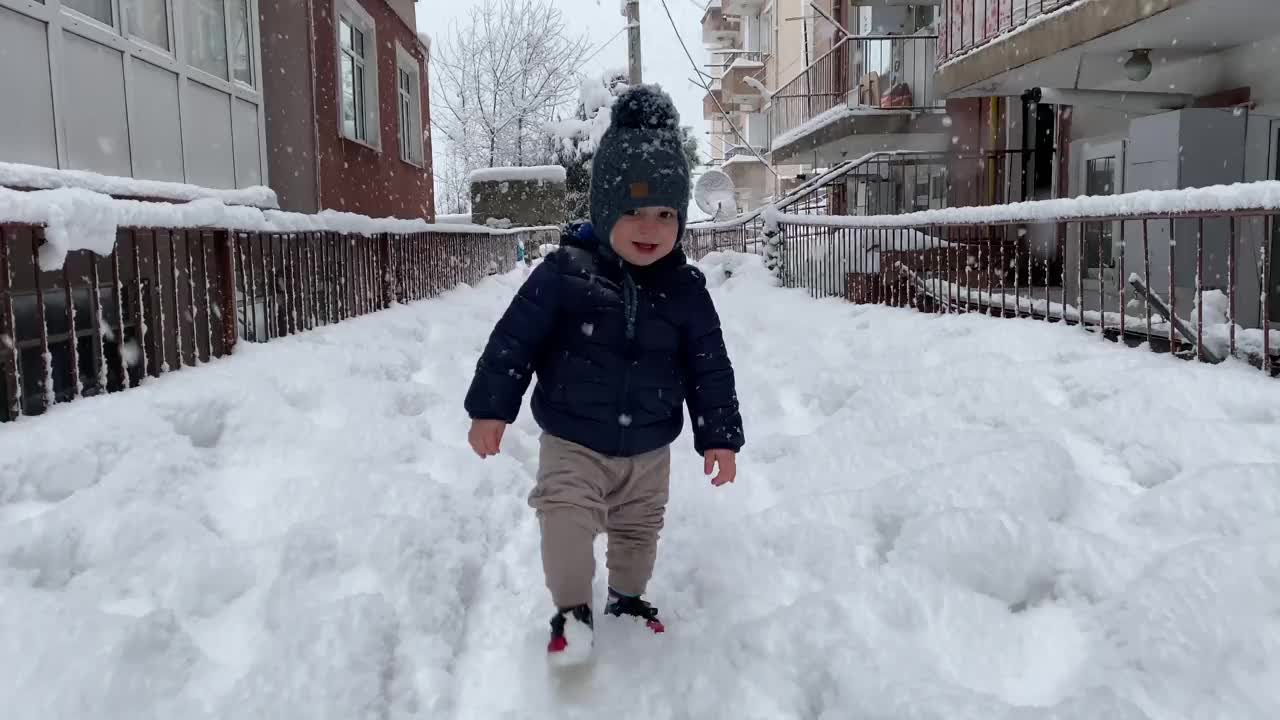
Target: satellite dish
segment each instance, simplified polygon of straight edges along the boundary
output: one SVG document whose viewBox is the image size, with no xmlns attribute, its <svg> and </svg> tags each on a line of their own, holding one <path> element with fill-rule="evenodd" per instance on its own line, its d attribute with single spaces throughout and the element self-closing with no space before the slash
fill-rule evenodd
<svg viewBox="0 0 1280 720">
<path fill-rule="evenodd" d="M 737 214 L 737 204 L 733 181 L 730 176 L 720 169 L 712 168 L 703 173 L 698 179 L 694 188 L 694 198 L 698 207 L 716 221 L 725 220 Z"/>
</svg>

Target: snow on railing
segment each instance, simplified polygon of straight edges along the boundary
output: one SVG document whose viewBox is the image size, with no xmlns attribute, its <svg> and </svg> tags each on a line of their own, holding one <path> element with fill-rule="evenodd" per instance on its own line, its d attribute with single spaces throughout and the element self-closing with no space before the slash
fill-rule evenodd
<svg viewBox="0 0 1280 720">
<path fill-rule="evenodd" d="M 418 220 L 380 219 L 334 212 L 306 215 L 227 205 L 211 198 L 176 204 L 113 199 L 78 187 L 28 192 L 0 189 L 0 421 L 43 412 L 56 403 L 133 387 L 175 369 L 204 363 L 230 353 L 239 341 L 264 342 L 403 303 L 433 297 L 450 288 L 514 268 L 522 250 L 557 240 L 559 227 L 499 229 L 473 225 L 441 225 Z"/>
<path fill-rule="evenodd" d="M 784 286 L 807 288 L 812 295 L 912 307 L 933 312 L 980 312 L 1002 317 L 1027 317 L 1079 326 L 1105 338 L 1215 361 L 1234 355 L 1276 374 L 1280 336 L 1269 327 L 1280 314 L 1280 293 L 1270 292 L 1276 222 L 1280 217 L 1280 182 L 1268 181 L 1213 187 L 934 210 L 883 216 L 831 216 L 790 214 L 770 208 L 763 214 L 767 232 L 778 234 L 779 270 Z M 1183 321 L 1178 309 L 1191 308 L 1191 317 Z"/>
</svg>

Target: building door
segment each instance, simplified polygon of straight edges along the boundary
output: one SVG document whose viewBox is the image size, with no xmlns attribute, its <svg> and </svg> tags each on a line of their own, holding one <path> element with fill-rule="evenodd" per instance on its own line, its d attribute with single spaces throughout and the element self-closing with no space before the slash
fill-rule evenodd
<svg viewBox="0 0 1280 720">
<path fill-rule="evenodd" d="M 1271 225 L 1272 231 L 1267 252 L 1268 274 L 1269 284 L 1266 295 L 1268 316 L 1272 322 L 1280 322 L 1280 263 L 1280 218 L 1272 218 Z M 1280 121 L 1272 121 L 1272 167 L 1273 179 L 1280 180 Z"/>
<path fill-rule="evenodd" d="M 1114 195 L 1124 191 L 1124 141 L 1095 144 L 1087 143 L 1083 148 L 1081 163 L 1084 194 L 1092 196 Z M 1084 258 L 1082 267 L 1090 269 L 1114 268 L 1116 255 L 1115 244 L 1120 238 L 1120 222 L 1094 222 L 1082 224 Z"/>
</svg>

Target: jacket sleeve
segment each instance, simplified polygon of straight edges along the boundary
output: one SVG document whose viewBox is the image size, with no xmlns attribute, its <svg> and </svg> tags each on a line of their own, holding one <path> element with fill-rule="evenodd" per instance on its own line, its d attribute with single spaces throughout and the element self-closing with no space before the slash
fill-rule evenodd
<svg viewBox="0 0 1280 720">
<path fill-rule="evenodd" d="M 699 271 L 691 270 L 698 282 L 686 327 L 683 346 L 688 405 L 694 433 L 696 451 L 701 455 L 711 449 L 725 449 L 739 453 L 745 441 L 743 427 L 736 390 L 734 373 L 723 338 L 718 314 L 705 285 L 705 279 Z"/>
<path fill-rule="evenodd" d="M 465 399 L 465 409 L 471 418 L 501 420 L 509 424 L 514 423 L 519 413 L 523 397 L 532 379 L 535 362 L 552 330 L 560 295 L 561 277 L 553 257 L 549 256 L 531 273 L 495 327 L 477 364 L 475 374 Z"/>
</svg>

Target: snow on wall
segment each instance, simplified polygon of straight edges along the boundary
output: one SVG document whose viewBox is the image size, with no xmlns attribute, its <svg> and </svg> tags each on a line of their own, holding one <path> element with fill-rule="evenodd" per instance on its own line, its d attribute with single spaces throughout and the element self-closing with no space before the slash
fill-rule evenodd
<svg viewBox="0 0 1280 720">
<path fill-rule="evenodd" d="M 40 266 L 45 271 L 61 268 L 68 252 L 87 249 L 104 256 L 112 251 L 118 229 L 124 227 L 191 228 L 210 228 L 257 232 L 333 232 L 369 236 L 381 234 L 440 233 L 509 234 L 531 230 L 558 230 L 552 226 L 504 230 L 469 224 L 428 223 L 420 219 L 376 218 L 330 210 L 311 215 L 228 205 L 214 199 L 202 199 L 176 204 L 117 199 L 79 188 L 66 188 L 25 192 L 0 188 L 0 222 L 45 226 L 47 243 L 40 249 Z"/>
<path fill-rule="evenodd" d="M 207 188 L 188 184 L 109 176 L 84 171 L 64 170 L 14 163 L 0 162 L 0 187 L 45 190 L 64 188 L 77 188 L 113 196 L 179 201 L 213 199 L 229 205 L 243 205 L 264 208 L 278 208 L 277 196 L 270 188 L 262 186 L 231 190 Z"/>
<path fill-rule="evenodd" d="M 547 165 L 545 166 L 508 167 L 483 168 L 472 171 L 469 176 L 470 182 L 530 181 L 560 183 L 564 183 L 566 178 L 566 172 L 564 167 L 559 165 Z"/>
<path fill-rule="evenodd" d="M 473 224 L 473 216 L 469 213 L 462 213 L 460 214 L 436 214 L 436 220 L 437 224 Z"/>
</svg>

